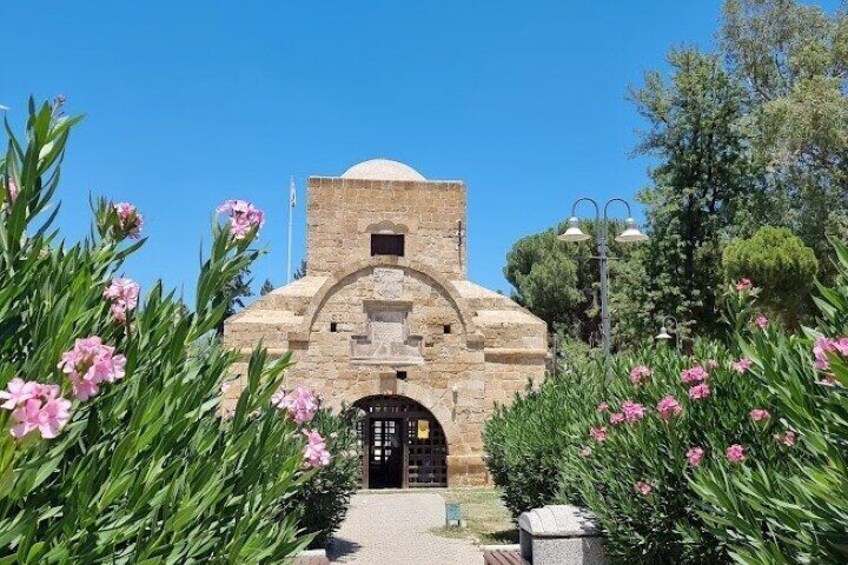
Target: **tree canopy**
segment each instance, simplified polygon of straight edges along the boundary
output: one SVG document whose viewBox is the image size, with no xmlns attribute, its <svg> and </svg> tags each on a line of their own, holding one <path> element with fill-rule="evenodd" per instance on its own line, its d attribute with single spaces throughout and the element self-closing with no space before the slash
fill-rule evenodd
<svg viewBox="0 0 848 565">
<path fill-rule="evenodd" d="M 792 255 L 796 275 L 805 277 L 798 290 L 805 293 L 814 276 L 829 284 L 835 271 L 831 240 L 848 241 L 848 16 L 844 11 L 829 15 L 820 8 L 789 0 L 727 0 L 722 8 L 718 50 L 709 53 L 689 47 L 670 50 L 667 71 L 648 71 L 642 85 L 630 88 L 630 98 L 645 124 L 636 141 L 634 154 L 652 157 L 649 182 L 636 197 L 645 207 L 645 228 L 652 239 L 614 261 L 611 288 L 614 335 L 619 345 L 632 344 L 653 333 L 663 317 L 673 314 L 691 334 L 710 335 L 717 331 L 718 294 L 724 286 L 728 268 L 755 268 L 753 263 L 721 265 L 728 244 L 739 250 L 754 245 L 767 245 L 758 258 L 760 266 Z M 582 251 L 557 245 L 554 228 L 519 240 L 507 257 L 506 277 L 514 287 L 517 300 L 551 324 L 570 327 L 569 335 L 587 340 L 596 327 L 596 265 L 580 265 Z M 797 300 L 786 302 L 774 297 L 773 307 L 786 306 L 786 322 L 800 322 L 806 307 Z M 763 280 L 773 288 L 764 292 L 778 297 L 775 272 Z M 758 232 L 764 225 L 789 230 L 778 232 Z M 781 245 L 772 245 L 774 237 L 782 238 Z"/>
</svg>

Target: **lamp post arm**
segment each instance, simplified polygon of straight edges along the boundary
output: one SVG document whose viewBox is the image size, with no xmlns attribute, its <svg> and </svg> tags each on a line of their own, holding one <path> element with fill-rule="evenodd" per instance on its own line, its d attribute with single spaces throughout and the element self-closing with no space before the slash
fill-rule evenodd
<svg viewBox="0 0 848 565">
<path fill-rule="evenodd" d="M 609 205 L 615 202 L 622 203 L 626 207 L 627 213 L 628 218 L 632 217 L 632 214 L 630 204 L 626 200 L 619 198 L 611 198 L 605 203 L 603 210 L 603 218 L 605 225 L 608 219 L 608 211 Z"/>
<path fill-rule="evenodd" d="M 579 204 L 584 201 L 592 203 L 595 209 L 596 215 L 596 221 L 600 219 L 600 208 L 598 203 L 593 198 L 587 197 L 581 197 L 574 202 L 572 206 L 571 216 L 576 218 L 576 209 Z"/>
</svg>

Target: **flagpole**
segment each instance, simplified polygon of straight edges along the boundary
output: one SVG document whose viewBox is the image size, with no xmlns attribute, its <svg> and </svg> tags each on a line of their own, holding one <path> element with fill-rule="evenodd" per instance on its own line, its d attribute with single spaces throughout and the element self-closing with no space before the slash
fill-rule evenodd
<svg viewBox="0 0 848 565">
<path fill-rule="evenodd" d="M 288 242 L 287 265 L 287 284 L 291 282 L 292 276 L 292 268 L 291 264 L 292 248 L 293 218 L 293 211 L 295 204 L 295 187 L 293 175 L 290 175 L 290 196 L 289 203 L 288 226 Z"/>
</svg>

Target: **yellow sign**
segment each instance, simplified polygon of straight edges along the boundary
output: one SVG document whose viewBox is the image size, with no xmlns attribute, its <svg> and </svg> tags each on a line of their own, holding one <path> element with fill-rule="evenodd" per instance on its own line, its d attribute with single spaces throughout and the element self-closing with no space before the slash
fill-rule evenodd
<svg viewBox="0 0 848 565">
<path fill-rule="evenodd" d="M 430 433 L 429 420 L 417 420 L 417 439 L 429 439 Z"/>
</svg>

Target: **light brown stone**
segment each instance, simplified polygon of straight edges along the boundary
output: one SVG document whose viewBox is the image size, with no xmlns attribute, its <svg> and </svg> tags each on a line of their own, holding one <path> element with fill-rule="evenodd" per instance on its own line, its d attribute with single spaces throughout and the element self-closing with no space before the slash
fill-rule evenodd
<svg viewBox="0 0 848 565">
<path fill-rule="evenodd" d="M 308 182 L 307 215 L 307 276 L 266 295 L 225 323 L 225 343 L 246 353 L 260 341 L 278 356 L 291 349 L 295 363 L 288 371 L 286 388 L 301 385 L 313 387 L 332 406 L 352 403 L 372 394 L 404 395 L 426 407 L 440 423 L 448 440 L 448 478 L 450 486 L 477 485 L 490 481 L 483 462 L 481 430 L 496 402 L 508 402 L 532 379 L 538 383 L 544 376 L 547 351 L 546 324 L 507 298 L 466 280 L 466 188 L 462 182 L 311 177 Z M 405 256 L 370 256 L 371 233 L 404 234 Z M 221 401 L 224 409 L 233 407 L 243 386 L 237 381 Z M 356 350 L 366 359 L 352 358 L 353 343 L 366 344 Z M 407 381 L 397 380 L 396 371 L 407 371 Z M 379 315 L 391 311 L 405 314 Z M 237 369 L 243 376 L 247 367 Z"/>
</svg>

